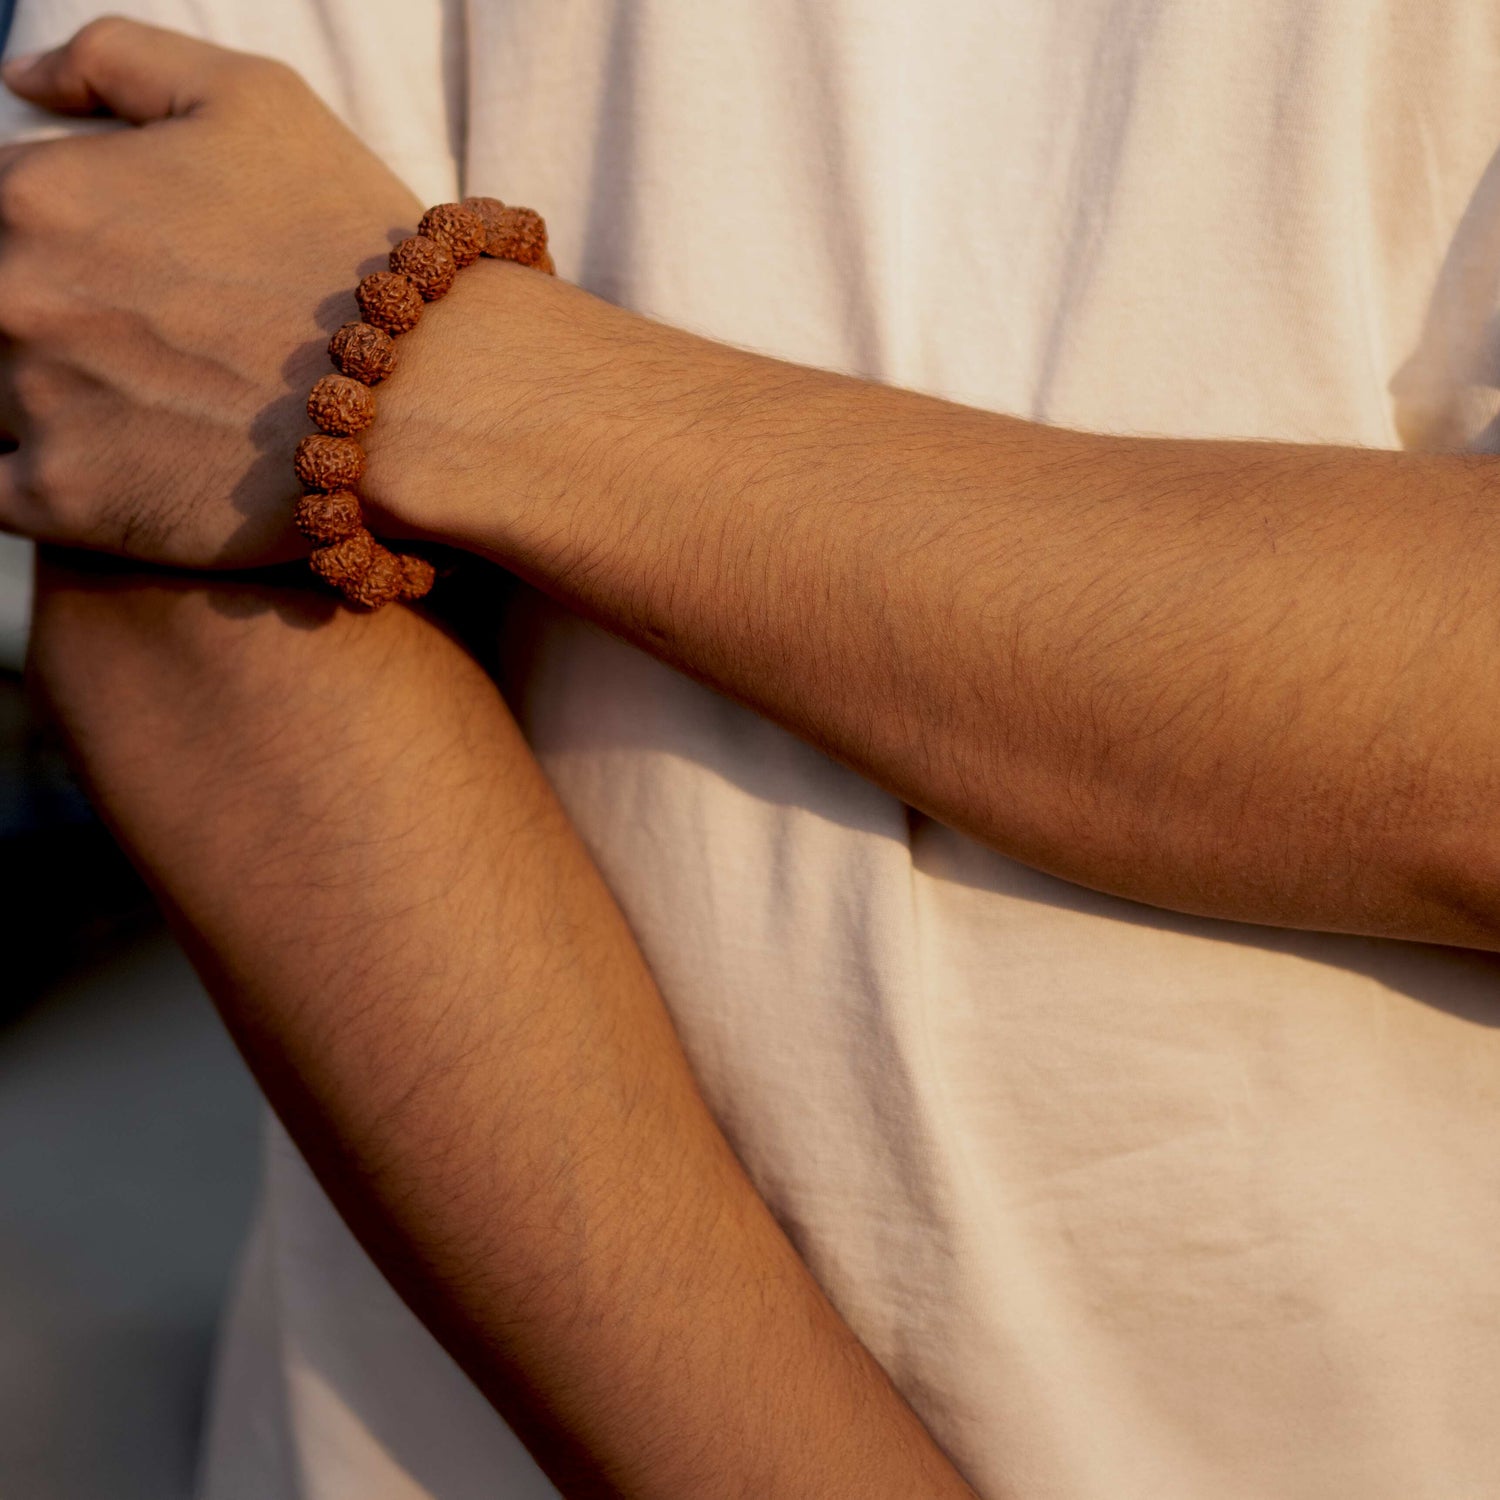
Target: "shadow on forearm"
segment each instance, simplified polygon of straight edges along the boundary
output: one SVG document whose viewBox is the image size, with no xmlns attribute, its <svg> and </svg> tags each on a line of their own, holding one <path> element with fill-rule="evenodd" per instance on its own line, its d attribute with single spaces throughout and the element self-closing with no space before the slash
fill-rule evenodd
<svg viewBox="0 0 1500 1500">
<path fill-rule="evenodd" d="M 69 590 L 100 598 L 115 596 L 124 604 L 166 604 L 175 596 L 204 595 L 211 607 L 228 618 L 246 618 L 271 612 L 293 628 L 314 629 L 327 623 L 341 607 L 338 600 L 310 586 L 305 562 L 291 562 L 261 568 L 205 572 L 144 565 L 137 561 L 105 554 L 44 545 L 38 547 L 36 574 L 38 604 L 46 594 Z"/>
</svg>

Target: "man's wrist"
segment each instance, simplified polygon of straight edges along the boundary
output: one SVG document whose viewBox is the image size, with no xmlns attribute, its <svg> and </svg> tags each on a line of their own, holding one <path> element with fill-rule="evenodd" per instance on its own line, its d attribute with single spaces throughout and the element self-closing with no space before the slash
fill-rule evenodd
<svg viewBox="0 0 1500 1500">
<path fill-rule="evenodd" d="M 597 463 L 608 448 L 599 440 L 609 421 L 610 364 L 626 355 L 624 328 L 642 321 L 554 278 L 506 262 L 481 262 L 470 269 L 454 295 L 426 308 L 421 324 L 401 341 L 398 368 L 376 391 L 378 419 L 362 438 L 370 461 L 361 489 L 377 528 L 482 552 L 508 564 L 534 546 L 535 531 L 555 527 L 580 499 L 599 487 L 582 482 L 579 469 Z"/>
</svg>

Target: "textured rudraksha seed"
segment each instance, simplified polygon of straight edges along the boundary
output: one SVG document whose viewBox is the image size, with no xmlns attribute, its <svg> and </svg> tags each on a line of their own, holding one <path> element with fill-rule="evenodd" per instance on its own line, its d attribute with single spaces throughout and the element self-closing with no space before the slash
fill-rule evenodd
<svg viewBox="0 0 1500 1500">
<path fill-rule="evenodd" d="M 401 554 L 399 558 L 402 574 L 402 598 L 414 600 L 425 596 L 434 585 L 436 574 L 432 564 L 425 559 L 412 554 Z"/>
<path fill-rule="evenodd" d="M 506 205 L 498 198 L 477 195 L 464 198 L 460 206 L 474 213 L 485 223 L 487 230 L 493 230 L 497 217 L 505 211 Z"/>
<path fill-rule="evenodd" d="M 369 571 L 380 548 L 368 531 L 363 529 L 330 545 L 318 548 L 312 552 L 309 559 L 312 569 L 327 582 L 344 593 Z"/>
<path fill-rule="evenodd" d="M 362 512 L 357 496 L 349 490 L 337 490 L 330 493 L 314 492 L 301 497 L 294 510 L 293 518 L 296 528 L 305 537 L 324 546 L 339 541 L 356 534 L 363 526 Z"/>
<path fill-rule="evenodd" d="M 307 414 L 313 423 L 327 433 L 338 435 L 350 435 L 369 427 L 375 418 L 375 402 L 371 390 L 361 382 L 340 374 L 330 374 L 319 379 L 312 388 L 306 404 Z"/>
<path fill-rule="evenodd" d="M 396 363 L 394 339 L 382 329 L 364 322 L 350 322 L 341 326 L 332 337 L 328 350 L 331 360 L 342 373 L 367 385 L 374 385 L 390 374 Z"/>
<path fill-rule="evenodd" d="M 458 266 L 463 267 L 472 264 L 484 250 L 489 235 L 484 221 L 478 214 L 458 203 L 446 203 L 429 208 L 420 222 L 418 234 L 438 241 L 449 250 Z"/>
<path fill-rule="evenodd" d="M 357 484 L 365 470 L 365 453 L 353 438 L 318 433 L 302 438 L 295 451 L 294 466 L 298 479 L 309 489 L 330 491 L 350 488 Z"/>
<path fill-rule="evenodd" d="M 354 604 L 373 609 L 402 598 L 404 594 L 404 573 L 401 559 L 372 539 L 372 551 L 368 564 L 354 576 L 337 584 L 344 597 Z"/>
<path fill-rule="evenodd" d="M 355 294 L 365 321 L 392 334 L 399 334 L 413 328 L 419 319 L 424 305 L 419 292 L 405 276 L 389 271 L 377 271 L 361 279 Z"/>
<path fill-rule="evenodd" d="M 487 256 L 509 260 L 539 269 L 549 264 L 546 228 L 541 216 L 526 208 L 509 207 L 494 217 L 484 250 Z"/>
<path fill-rule="evenodd" d="M 445 245 L 424 235 L 416 235 L 402 241 L 390 252 L 389 263 L 391 271 L 404 276 L 412 283 L 425 301 L 435 301 L 451 288 L 458 272 L 457 262 Z"/>
</svg>

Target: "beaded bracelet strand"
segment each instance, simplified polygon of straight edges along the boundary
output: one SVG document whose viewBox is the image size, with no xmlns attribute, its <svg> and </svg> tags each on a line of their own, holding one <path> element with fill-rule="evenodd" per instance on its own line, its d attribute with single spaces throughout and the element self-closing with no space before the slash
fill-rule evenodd
<svg viewBox="0 0 1500 1500">
<path fill-rule="evenodd" d="M 331 337 L 329 355 L 338 373 L 319 378 L 308 397 L 307 414 L 320 431 L 300 440 L 293 466 L 306 491 L 295 507 L 294 523 L 301 534 L 317 544 L 310 557 L 311 569 L 352 603 L 372 610 L 397 599 L 419 599 L 430 590 L 436 577 L 431 564 L 419 556 L 391 553 L 368 532 L 356 488 L 365 471 L 365 453 L 354 436 L 370 426 L 376 414 L 372 387 L 391 374 L 396 362 L 394 338 L 416 327 L 425 303 L 441 298 L 453 285 L 458 271 L 484 256 L 512 261 L 555 275 L 542 218 L 531 210 L 506 206 L 495 198 L 471 197 L 427 209 L 416 235 L 403 240 L 390 252 L 389 269 L 366 276 L 355 290 L 363 321 L 346 323 Z"/>
</svg>

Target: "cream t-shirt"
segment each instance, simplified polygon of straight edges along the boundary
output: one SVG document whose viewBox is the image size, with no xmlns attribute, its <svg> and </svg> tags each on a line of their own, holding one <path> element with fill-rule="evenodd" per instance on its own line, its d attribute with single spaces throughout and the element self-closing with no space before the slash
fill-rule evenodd
<svg viewBox="0 0 1500 1500">
<path fill-rule="evenodd" d="M 1500 962 L 1488 955 L 1185 918 L 1095 894 L 1023 868 L 928 820 L 778 729 L 553 607 L 536 603 L 515 639 L 529 670 L 523 718 L 535 749 L 635 927 L 717 1118 L 825 1289 L 978 1488 L 997 1500 L 1474 1500 L 1500 1492 L 1500 1030 Z M 560 273 L 619 303 L 732 342 L 999 410 L 1089 429 L 1396 446 L 1487 441 L 1494 415 L 1500 234 L 1500 8 L 1381 0 L 593 0 L 141 1 L 126 7 L 292 60 L 426 199 L 487 191 L 546 213 Z M 205 1500 L 472 1500 L 551 1494 L 503 1426 L 370 1266 L 278 1130 L 271 1131 L 264 1204 L 227 1339 L 206 1470 Z M 90 4 L 51 0 L 21 30 L 64 33 Z"/>
</svg>

